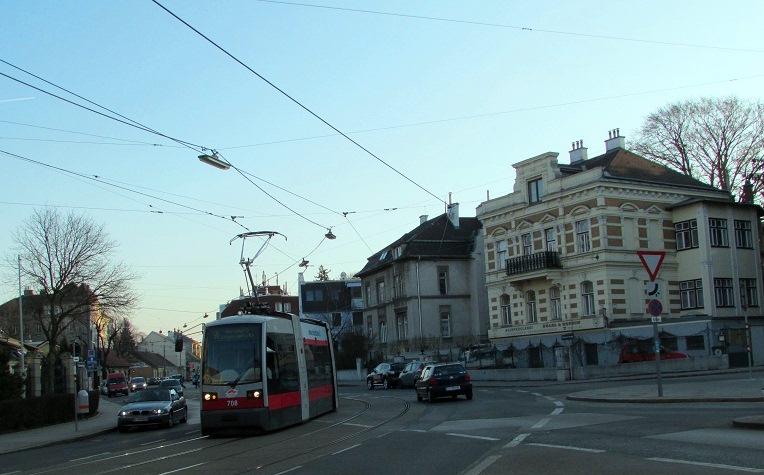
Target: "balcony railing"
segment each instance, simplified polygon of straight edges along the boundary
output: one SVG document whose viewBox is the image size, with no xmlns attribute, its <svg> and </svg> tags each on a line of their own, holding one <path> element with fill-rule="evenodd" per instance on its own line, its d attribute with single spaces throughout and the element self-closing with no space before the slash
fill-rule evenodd
<svg viewBox="0 0 764 475">
<path fill-rule="evenodd" d="M 561 269 L 562 267 L 558 252 L 550 251 L 545 251 L 509 259 L 508 258 L 506 267 L 508 276 L 520 274 L 538 270 L 549 269 Z"/>
</svg>

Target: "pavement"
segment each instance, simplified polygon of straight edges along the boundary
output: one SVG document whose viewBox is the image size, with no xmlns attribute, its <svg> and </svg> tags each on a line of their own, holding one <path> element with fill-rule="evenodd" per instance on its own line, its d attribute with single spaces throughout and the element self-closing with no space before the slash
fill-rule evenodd
<svg viewBox="0 0 764 475">
<path fill-rule="evenodd" d="M 762 375 L 758 370 L 752 379 L 744 373 L 739 373 L 740 378 L 721 381 L 703 381 L 690 378 L 667 378 L 662 381 L 662 395 L 658 396 L 658 388 L 655 380 L 649 383 L 634 385 L 620 385 L 618 381 L 611 381 L 607 386 L 600 389 L 572 392 L 566 395 L 567 400 L 603 403 L 647 403 L 752 402 L 764 402 L 764 389 L 762 383 Z M 109 399 L 101 397 L 97 414 L 86 419 L 79 419 L 76 425 L 72 422 L 0 435 L 0 455 L 3 454 L 90 438 L 116 430 L 117 414 L 122 405 L 122 398 Z M 731 422 L 734 427 L 764 430 L 764 406 L 758 414 L 737 418 Z M 512 382 L 482 382 L 474 381 L 475 386 L 494 386 L 498 384 L 508 387 L 519 385 Z M 199 389 L 187 388 L 186 395 L 189 400 L 199 399 Z M 365 387 L 364 382 L 352 383 L 340 382 L 340 386 Z M 568 384 L 574 390 L 575 384 Z M 547 382 L 549 384 L 567 384 Z"/>
</svg>

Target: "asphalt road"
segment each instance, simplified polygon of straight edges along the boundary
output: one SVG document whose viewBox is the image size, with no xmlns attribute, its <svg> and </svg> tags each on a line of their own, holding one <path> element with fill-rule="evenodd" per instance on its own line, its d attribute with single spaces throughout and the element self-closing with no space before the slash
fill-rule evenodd
<svg viewBox="0 0 764 475">
<path fill-rule="evenodd" d="M 134 431 L 128 434 L 110 433 L 90 440 L 4 455 L 0 464 L 0 473 L 98 474 L 102 473 L 159 474 L 179 473 L 196 474 L 383 474 L 393 473 L 486 475 L 511 473 L 562 473 L 675 474 L 764 473 L 764 432 L 732 428 L 732 418 L 764 411 L 760 403 L 628 404 L 585 403 L 565 400 L 565 393 L 595 388 L 599 385 L 632 384 L 624 382 L 566 384 L 543 384 L 536 386 L 476 386 L 473 401 L 444 399 L 433 403 L 417 402 L 413 390 L 367 390 L 363 388 L 341 388 L 341 409 L 311 422 L 263 436 L 213 439 L 200 437 L 198 415 L 192 410 L 189 422 L 167 429 Z M 198 401 L 189 401 L 191 409 L 198 408 Z M 727 378 L 716 376 L 720 385 Z"/>
</svg>

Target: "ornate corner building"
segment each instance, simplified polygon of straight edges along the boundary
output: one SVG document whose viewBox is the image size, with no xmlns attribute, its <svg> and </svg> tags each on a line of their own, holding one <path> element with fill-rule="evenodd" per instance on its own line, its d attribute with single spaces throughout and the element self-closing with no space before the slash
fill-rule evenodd
<svg viewBox="0 0 764 475">
<path fill-rule="evenodd" d="M 605 153 L 590 159 L 582 142 L 574 142 L 568 164 L 558 163 L 558 153 L 549 152 L 514 164 L 516 178 L 512 193 L 481 203 L 476 212 L 483 230 L 490 341 L 507 355 L 521 349 L 525 355 L 517 366 L 554 366 L 554 348 L 575 342 L 580 350 L 580 365 L 615 363 L 623 340 L 652 338 L 653 330 L 647 307 L 651 300 L 657 300 L 662 308 L 660 328 L 662 345 L 695 356 L 728 353 L 731 366 L 747 364 L 746 326 L 750 325 L 754 364 L 764 360 L 764 334 L 761 235 L 762 208 L 752 203 L 736 202 L 730 194 L 627 151 L 618 130 L 611 131 L 605 145 Z M 639 251 L 666 252 L 654 283 L 638 255 Z"/>
</svg>

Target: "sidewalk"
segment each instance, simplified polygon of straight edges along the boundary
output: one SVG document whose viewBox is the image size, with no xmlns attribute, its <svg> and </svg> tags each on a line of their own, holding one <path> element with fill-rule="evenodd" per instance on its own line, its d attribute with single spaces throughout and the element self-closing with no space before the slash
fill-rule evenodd
<svg viewBox="0 0 764 475">
<path fill-rule="evenodd" d="M 657 382 L 653 381 L 644 384 L 625 386 L 614 380 L 606 388 L 569 393 L 566 398 L 573 401 L 585 401 L 603 403 L 679 403 L 702 402 L 764 402 L 764 394 L 761 374 L 757 374 L 753 380 L 742 375 L 739 379 L 727 380 L 722 385 L 717 381 L 694 381 L 690 378 L 667 378 L 662 382 L 663 396 L 658 398 Z M 116 430 L 117 414 L 122 405 L 120 399 L 109 400 L 101 397 L 98 413 L 89 419 L 77 421 L 77 431 L 73 422 L 13 433 L 0 435 L 0 454 L 15 452 L 32 448 L 48 446 L 60 443 L 85 439 Z M 758 414 L 739 418 L 732 421 L 733 426 L 737 427 L 764 430 L 764 404 Z M 199 396 L 198 391 L 187 388 L 187 397 L 194 398 Z M 355 384 L 344 382 L 339 387 L 366 387 L 360 383 Z M 494 386 L 499 382 L 487 383 L 486 387 Z M 501 385 L 512 386 L 516 384 L 506 382 Z M 478 387 L 483 382 L 475 382 Z"/>
</svg>

